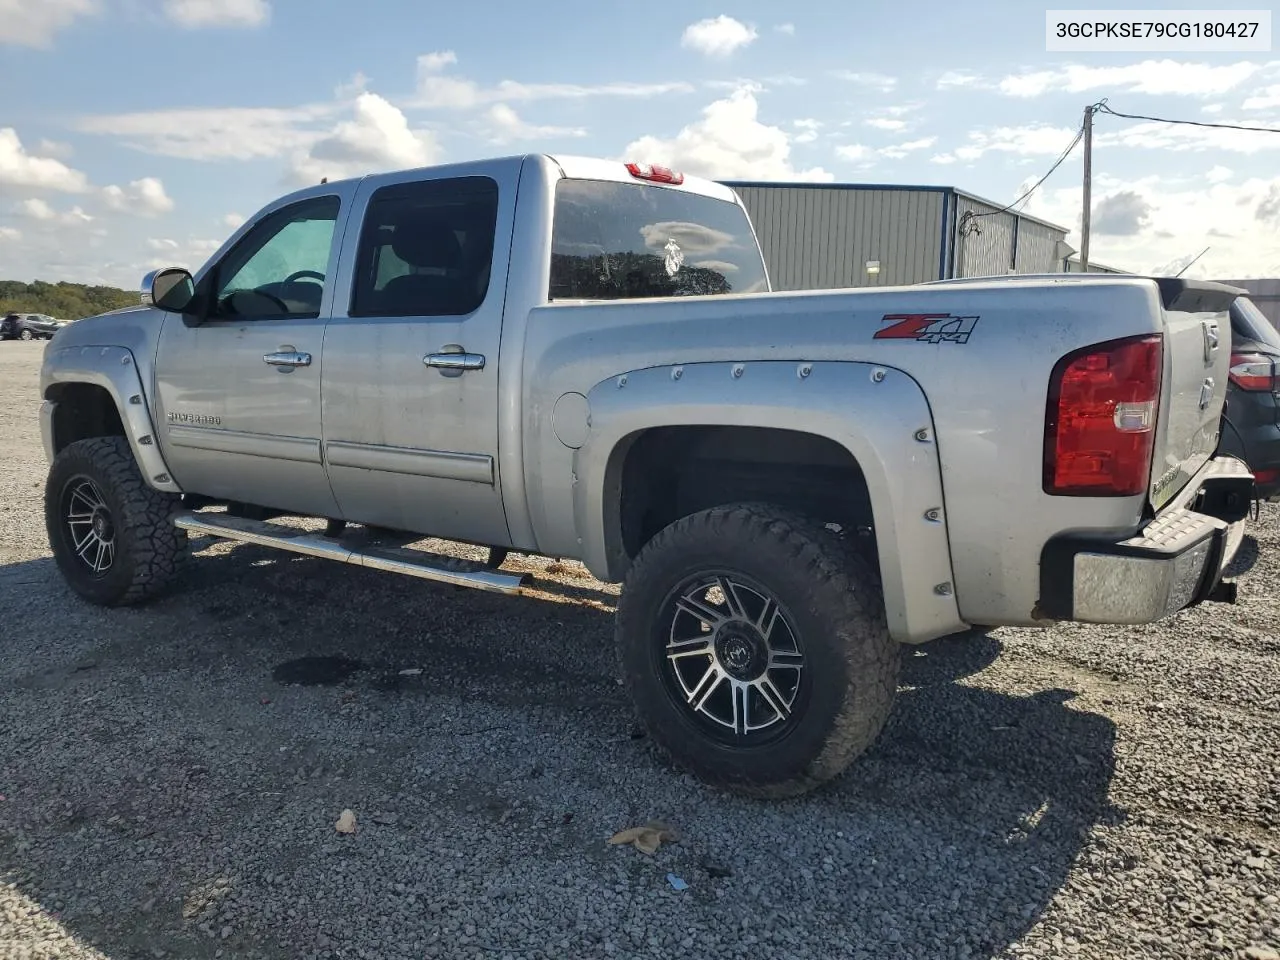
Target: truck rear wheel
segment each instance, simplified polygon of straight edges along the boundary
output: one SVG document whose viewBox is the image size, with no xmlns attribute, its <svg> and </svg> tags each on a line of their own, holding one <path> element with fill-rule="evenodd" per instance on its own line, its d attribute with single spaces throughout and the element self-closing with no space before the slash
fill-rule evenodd
<svg viewBox="0 0 1280 960">
<path fill-rule="evenodd" d="M 888 632 L 878 577 L 866 560 L 813 519 L 765 504 L 734 504 L 687 516 L 663 530 L 643 548 L 626 577 L 617 610 L 616 639 L 621 670 L 641 719 L 659 750 L 706 782 L 755 797 L 797 796 L 838 775 L 876 739 L 886 722 L 896 694 L 899 650 Z"/>
<path fill-rule="evenodd" d="M 69 444 L 55 457 L 46 482 L 45 513 L 47 534 L 57 566 L 73 590 L 82 597 L 103 607 L 136 604 L 157 595 L 174 577 L 187 546 L 187 534 L 173 525 L 172 514 L 180 508 L 181 498 L 154 490 L 144 482 L 126 438 L 114 436 L 85 439 Z"/>
</svg>

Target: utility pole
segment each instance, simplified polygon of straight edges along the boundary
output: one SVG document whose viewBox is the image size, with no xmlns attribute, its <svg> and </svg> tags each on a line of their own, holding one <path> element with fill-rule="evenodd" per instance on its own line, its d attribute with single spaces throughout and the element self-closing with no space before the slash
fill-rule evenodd
<svg viewBox="0 0 1280 960">
<path fill-rule="evenodd" d="M 1082 273 L 1088 273 L 1091 223 L 1091 168 L 1092 136 L 1094 105 L 1085 108 L 1083 120 L 1084 139 L 1083 172 L 1083 202 L 1081 227 L 1082 237 L 1080 260 Z"/>
</svg>

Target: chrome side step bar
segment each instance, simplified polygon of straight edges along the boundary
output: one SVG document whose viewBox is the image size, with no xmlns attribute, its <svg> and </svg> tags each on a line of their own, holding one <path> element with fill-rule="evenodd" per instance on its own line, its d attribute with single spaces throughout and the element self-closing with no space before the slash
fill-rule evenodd
<svg viewBox="0 0 1280 960">
<path fill-rule="evenodd" d="M 276 524 L 221 515 L 184 512 L 174 516 L 174 525 L 194 535 L 204 535 L 270 547 L 297 554 L 327 559 L 447 584 L 509 595 L 521 595 L 528 579 L 527 575 L 468 568 L 479 565 L 468 561 L 401 547 L 369 547 L 355 549 L 320 534 Z"/>
</svg>

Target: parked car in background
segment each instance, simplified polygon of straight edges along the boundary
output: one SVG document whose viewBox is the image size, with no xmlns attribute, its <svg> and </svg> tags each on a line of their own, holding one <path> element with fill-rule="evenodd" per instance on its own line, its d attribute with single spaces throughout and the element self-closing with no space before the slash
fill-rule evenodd
<svg viewBox="0 0 1280 960">
<path fill-rule="evenodd" d="M 27 314 L 9 313 L 0 323 L 0 340 L 20 339 L 24 340 L 43 339 L 51 339 L 65 322 L 42 314 Z"/>
<path fill-rule="evenodd" d="M 1280 337 L 1280 333 L 1249 298 L 1242 296 L 1235 300 L 1230 311 L 1232 344 L 1227 394 L 1224 409 L 1219 453 L 1239 457 L 1249 465 L 1255 477 L 1256 497 L 1263 499 L 1280 499 Z"/>
</svg>

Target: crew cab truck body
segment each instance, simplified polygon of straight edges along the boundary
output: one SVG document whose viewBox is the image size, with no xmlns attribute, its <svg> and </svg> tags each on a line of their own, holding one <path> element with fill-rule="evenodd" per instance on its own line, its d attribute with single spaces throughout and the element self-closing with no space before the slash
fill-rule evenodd
<svg viewBox="0 0 1280 960">
<path fill-rule="evenodd" d="M 863 290 L 773 294 L 747 213 L 730 189 L 658 168 L 537 155 L 406 171 L 314 186 L 273 202 L 240 228 L 197 274 L 163 269 L 144 280 L 144 305 L 83 321 L 62 332 L 46 354 L 42 378 L 48 534 L 60 569 L 80 595 L 109 606 L 150 598 L 170 580 L 192 531 L 488 590 L 519 594 L 524 578 L 499 568 L 506 550 L 580 559 L 598 579 L 623 583 L 615 630 L 623 676 L 656 744 L 708 781 L 757 795 L 796 794 L 836 775 L 878 735 L 895 696 L 898 649 L 981 625 L 1043 625 L 1056 619 L 1138 624 L 1232 592 L 1220 578 L 1240 539 L 1253 479 L 1239 460 L 1214 457 L 1229 358 L 1227 308 L 1238 291 L 1209 284 L 1121 277 L 1023 278 Z M 428 536 L 492 547 L 491 563 L 454 562 L 408 546 Z M 269 521 L 282 513 L 330 520 L 324 536 Z"/>
</svg>

